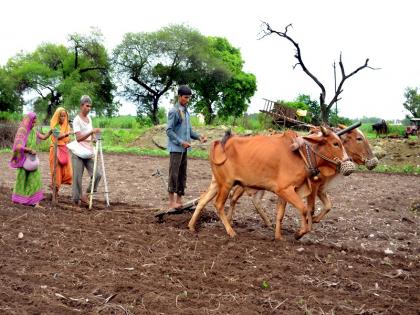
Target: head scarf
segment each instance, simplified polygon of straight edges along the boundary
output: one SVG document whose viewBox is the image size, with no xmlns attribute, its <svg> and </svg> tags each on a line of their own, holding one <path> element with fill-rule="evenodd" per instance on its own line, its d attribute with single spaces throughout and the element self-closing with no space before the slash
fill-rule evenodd
<svg viewBox="0 0 420 315">
<path fill-rule="evenodd" d="M 62 107 L 58 107 L 55 112 L 52 118 L 51 117 L 50 125 L 51 129 L 58 128 L 59 128 L 61 134 L 62 133 L 68 133 L 70 129 L 68 118 L 68 114 L 66 110 Z M 58 142 L 59 145 L 63 145 L 70 141 L 69 140 L 69 139 L 70 138 L 66 137 L 61 139 Z M 62 124 L 59 123 L 60 116 L 62 112 L 66 112 L 66 118 Z M 53 144 L 55 141 L 55 137 L 51 135 L 51 143 Z"/>
<path fill-rule="evenodd" d="M 22 167 L 26 157 L 24 153 L 24 149 L 26 146 L 28 137 L 32 128 L 33 121 L 36 119 L 36 114 L 30 111 L 23 119 L 20 124 L 15 137 L 13 146 L 12 150 L 13 154 L 12 158 L 9 163 L 9 166 L 13 168 L 18 168 Z"/>
</svg>

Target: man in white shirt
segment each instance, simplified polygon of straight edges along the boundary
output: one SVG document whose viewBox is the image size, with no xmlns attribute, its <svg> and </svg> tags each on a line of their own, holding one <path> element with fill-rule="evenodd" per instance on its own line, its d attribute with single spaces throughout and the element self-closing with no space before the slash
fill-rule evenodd
<svg viewBox="0 0 420 315">
<path fill-rule="evenodd" d="M 92 178 L 94 165 L 93 154 L 94 151 L 92 143 L 96 134 L 100 132 L 100 128 L 93 128 L 91 119 L 88 115 L 92 106 L 92 102 L 90 97 L 86 95 L 82 95 L 80 102 L 80 111 L 73 121 L 73 130 L 77 141 L 84 147 L 92 152 L 92 157 L 88 158 L 82 158 L 78 156 L 76 151 L 72 153 L 73 182 L 72 187 L 72 199 L 75 204 L 80 205 L 80 203 L 88 204 L 87 194 L 82 194 L 82 181 L 84 168 L 86 168 L 90 177 L 90 182 L 87 189 L 87 193 L 91 192 Z M 97 191 L 97 187 L 102 176 L 98 167 L 95 176 L 94 191 Z"/>
</svg>

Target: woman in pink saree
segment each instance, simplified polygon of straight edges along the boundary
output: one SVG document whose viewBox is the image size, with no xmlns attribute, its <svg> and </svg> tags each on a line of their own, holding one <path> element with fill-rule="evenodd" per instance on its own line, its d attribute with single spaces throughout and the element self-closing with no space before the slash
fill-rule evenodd
<svg viewBox="0 0 420 315">
<path fill-rule="evenodd" d="M 28 154 L 36 154 L 35 150 L 28 147 L 27 146 L 28 137 L 32 130 L 36 122 L 36 113 L 30 112 L 25 116 L 20 124 L 15 137 L 12 152 L 13 150 L 13 156 L 9 163 L 9 166 L 17 170 L 16 182 L 13 190 L 12 199 L 13 202 L 25 205 L 31 205 L 39 208 L 39 202 L 44 198 L 42 188 L 41 176 L 38 168 L 32 171 L 27 171 L 23 167 Z"/>
</svg>

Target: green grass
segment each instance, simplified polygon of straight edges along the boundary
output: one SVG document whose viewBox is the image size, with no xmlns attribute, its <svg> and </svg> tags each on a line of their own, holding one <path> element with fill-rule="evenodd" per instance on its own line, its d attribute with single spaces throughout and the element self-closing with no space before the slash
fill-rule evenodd
<svg viewBox="0 0 420 315">
<path fill-rule="evenodd" d="M 106 128 L 102 131 L 103 147 L 112 146 L 120 146 L 127 145 L 133 142 L 137 138 L 146 132 L 148 128 L 138 129 L 122 129 Z"/>
<path fill-rule="evenodd" d="M 245 115 L 241 117 L 237 118 L 232 117 L 224 118 L 225 119 L 216 118 L 213 124 L 217 126 L 222 125 L 231 126 L 234 131 L 238 133 L 244 133 L 245 130 L 260 131 L 265 130 L 265 124 L 264 120 L 265 118 L 264 114 L 260 113 Z"/>
<path fill-rule="evenodd" d="M 165 150 L 159 149 L 150 149 L 134 147 L 111 146 L 104 146 L 102 151 L 109 153 L 134 154 L 146 156 L 153 156 L 168 157 L 170 153 Z M 188 153 L 188 157 L 207 159 L 208 155 L 207 151 L 199 150 L 195 150 L 193 149 Z"/>
<path fill-rule="evenodd" d="M 144 128 L 144 124 L 143 126 L 140 121 L 134 116 L 119 116 L 110 118 L 106 117 L 96 117 L 92 119 L 93 123 L 93 126 L 97 128 L 106 128 L 129 129 L 137 129 Z"/>
<path fill-rule="evenodd" d="M 98 117 L 93 120 L 94 126 L 102 128 L 103 148 L 104 152 L 111 153 L 115 153 L 145 155 L 167 157 L 169 155 L 167 151 L 160 149 L 149 149 L 132 146 L 133 142 L 140 136 L 144 134 L 151 127 L 147 124 L 133 116 L 120 116 L 112 118 L 104 118 Z M 249 129 L 255 132 L 264 130 L 262 116 L 259 114 L 254 114 L 235 119 L 219 120 L 215 122 L 215 126 L 219 125 L 232 126 L 233 131 L 238 134 L 242 134 Z M 392 166 L 380 164 L 372 171 L 382 173 L 394 173 L 415 174 L 420 175 L 420 167 L 415 165 Z M 50 143 L 50 139 L 36 143 L 35 132 L 31 132 L 28 141 L 28 146 L 38 151 L 45 152 L 49 152 Z M 208 151 L 198 149 L 194 149 L 188 153 L 188 157 L 208 159 Z M 370 138 L 375 138 L 376 134 L 372 131 L 371 124 L 363 124 L 360 129 Z M 406 126 L 399 126 L 389 125 L 390 133 L 403 135 Z M 21 115 L 0 112 L 3 116 L 8 118 L 8 120 L 20 119 Z M 198 122 L 197 116 L 192 115 L 191 119 L 193 127 L 204 126 Z M 11 152 L 10 148 L 0 150 L 1 154 Z M 43 132 L 49 131 L 49 127 L 44 127 Z M 358 170 L 367 171 L 363 167 Z M 211 128 L 211 126 L 206 127 Z"/>
<path fill-rule="evenodd" d="M 13 112 L 14 113 L 0 111 L 0 121 L 9 121 L 18 122 L 22 120 L 23 115 L 19 113 Z"/>
<path fill-rule="evenodd" d="M 363 166 L 359 166 L 358 169 L 359 171 L 368 172 L 384 173 L 397 174 L 409 174 L 420 175 L 420 166 L 410 165 L 396 166 L 386 165 L 382 165 L 380 164 L 374 169 L 370 171 L 366 171 L 368 170 Z"/>
</svg>

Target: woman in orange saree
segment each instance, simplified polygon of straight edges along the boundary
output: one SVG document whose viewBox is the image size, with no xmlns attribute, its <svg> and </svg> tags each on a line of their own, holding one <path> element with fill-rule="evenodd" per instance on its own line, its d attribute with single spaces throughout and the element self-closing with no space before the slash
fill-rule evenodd
<svg viewBox="0 0 420 315">
<path fill-rule="evenodd" d="M 70 140 L 69 135 L 73 134 L 70 130 L 68 115 L 67 111 L 62 107 L 58 107 L 50 121 L 50 131 L 44 135 L 37 135 L 40 139 L 44 140 L 51 136 L 50 152 L 49 156 L 51 179 L 52 184 L 54 180 L 54 143 L 57 141 L 57 163 L 55 171 L 56 175 L 55 176 L 56 189 L 55 193 L 57 197 L 61 184 L 72 185 L 72 168 L 70 155 L 66 145 Z M 59 130 L 58 141 L 53 133 L 54 128 Z M 51 183 L 51 190 L 53 186 Z"/>
</svg>

